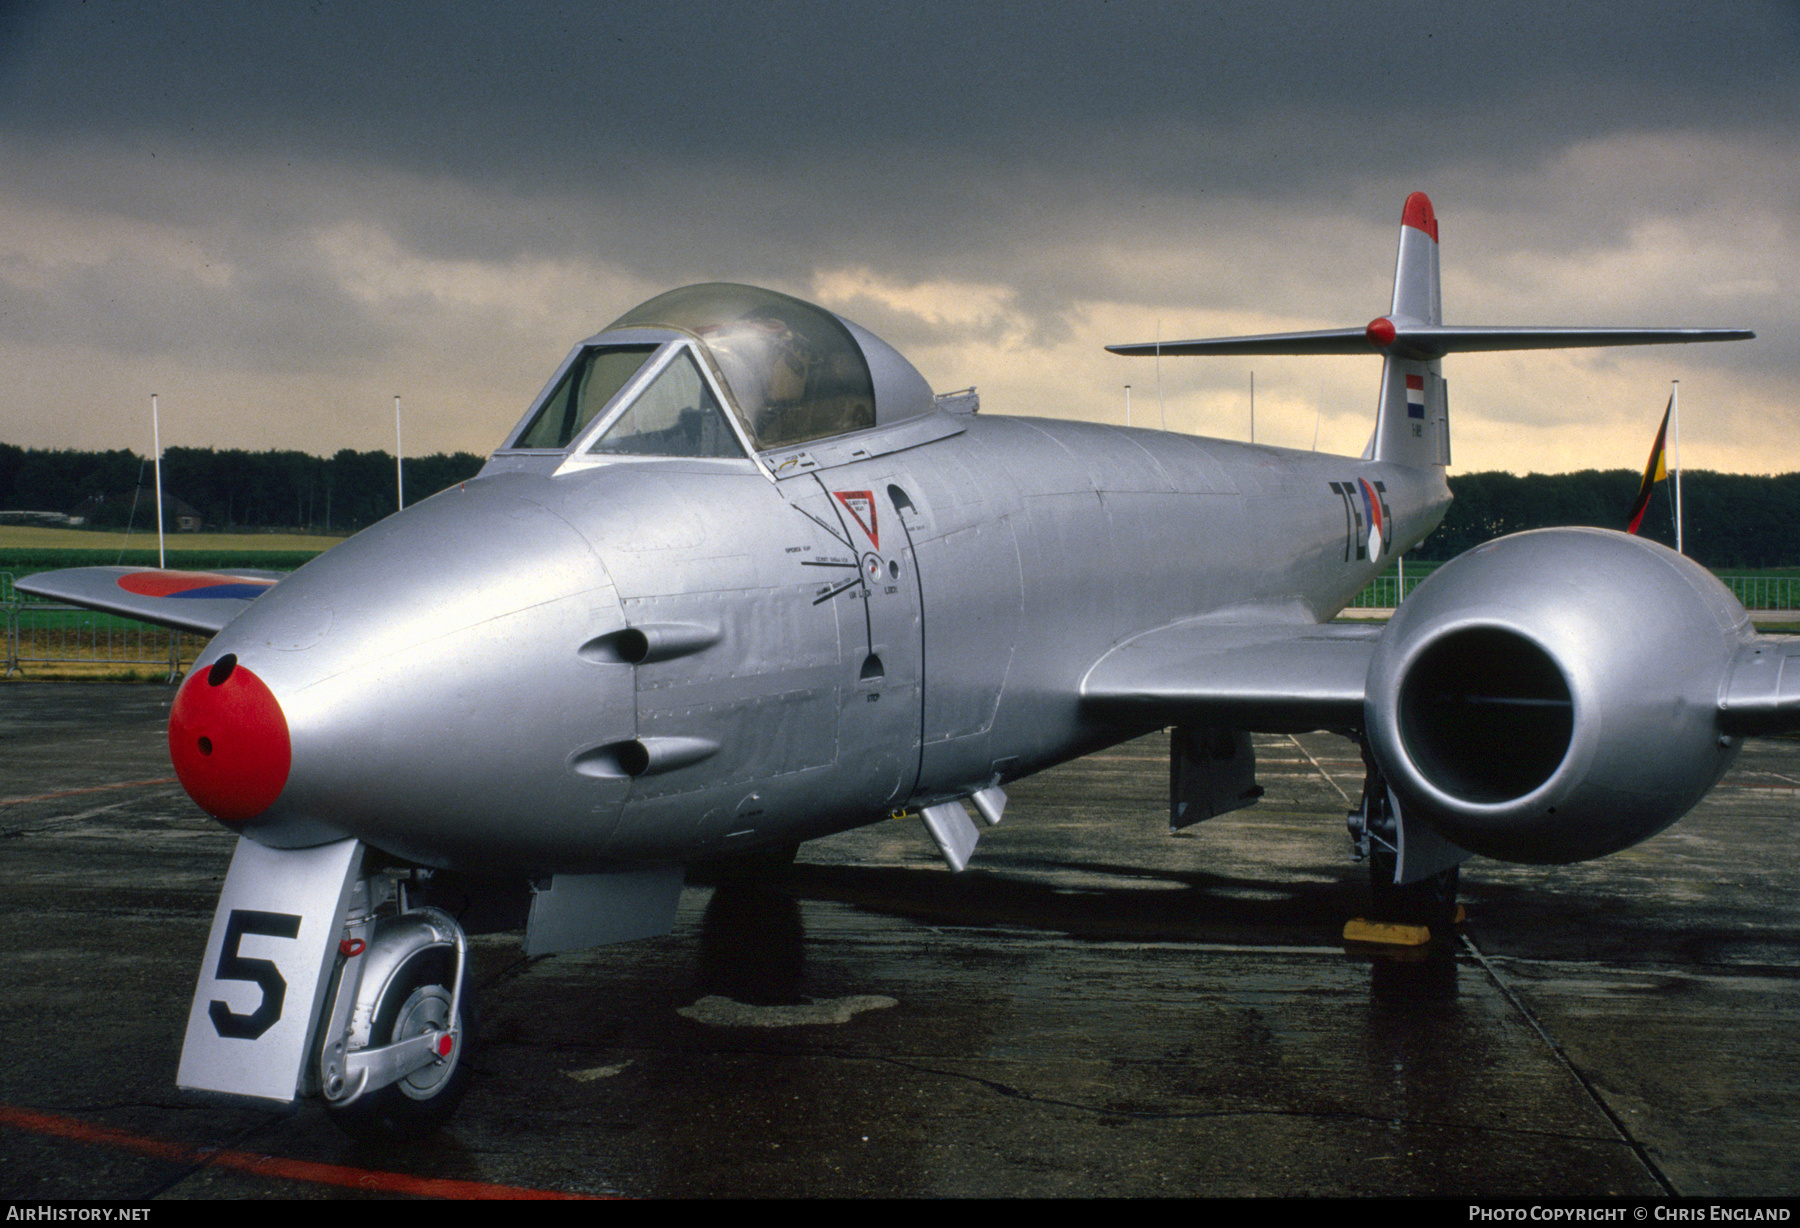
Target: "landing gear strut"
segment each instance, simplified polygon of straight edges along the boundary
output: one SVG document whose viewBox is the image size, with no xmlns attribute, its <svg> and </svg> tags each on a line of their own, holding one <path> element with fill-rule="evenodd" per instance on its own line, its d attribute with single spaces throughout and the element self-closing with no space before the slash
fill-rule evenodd
<svg viewBox="0 0 1800 1228">
<path fill-rule="evenodd" d="M 1382 926 L 1421 927 L 1432 929 L 1439 937 L 1447 934 L 1458 918 L 1459 865 L 1454 865 L 1410 883 L 1396 883 L 1400 860 L 1401 835 L 1399 809 L 1367 746 L 1359 739 L 1365 770 L 1365 783 L 1361 801 L 1346 817 L 1354 859 L 1368 862 L 1372 902 L 1371 920 Z"/>
<path fill-rule="evenodd" d="M 426 1136 L 447 1122 L 466 1092 L 471 1072 L 468 1054 L 473 1042 L 473 995 L 467 991 L 467 942 L 458 922 L 437 908 L 423 907 L 379 917 L 371 916 L 369 883 L 380 880 L 360 880 L 346 921 L 318 1058 L 319 1083 L 328 1117 L 349 1136 L 367 1143 L 389 1143 Z"/>
</svg>

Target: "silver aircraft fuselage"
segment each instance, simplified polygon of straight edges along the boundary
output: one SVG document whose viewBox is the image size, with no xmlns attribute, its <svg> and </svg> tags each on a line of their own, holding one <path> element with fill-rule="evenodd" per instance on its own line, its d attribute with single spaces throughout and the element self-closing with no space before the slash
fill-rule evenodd
<svg viewBox="0 0 1800 1228">
<path fill-rule="evenodd" d="M 1222 623 L 1307 624 L 1329 619 L 1401 550 L 1435 527 L 1449 498 L 1442 472 L 1143 430 L 938 410 L 928 426 L 869 432 L 851 460 L 797 454 L 774 481 L 750 460 L 630 459 L 550 476 L 551 462 L 502 452 L 481 476 L 402 512 L 318 559 L 264 595 L 210 644 L 194 672 L 231 653 L 279 694 L 292 742 L 293 771 L 278 802 L 241 829 L 264 843 L 299 847 L 351 835 L 400 857 L 446 868 L 566 873 L 679 860 L 816 837 L 1027 775 L 1134 733 L 1097 720 L 1080 705 L 1080 676 L 1111 647 L 1142 630 L 1197 616 Z M 1365 481 L 1385 504 L 1372 559 L 1368 519 L 1347 490 Z"/>
</svg>

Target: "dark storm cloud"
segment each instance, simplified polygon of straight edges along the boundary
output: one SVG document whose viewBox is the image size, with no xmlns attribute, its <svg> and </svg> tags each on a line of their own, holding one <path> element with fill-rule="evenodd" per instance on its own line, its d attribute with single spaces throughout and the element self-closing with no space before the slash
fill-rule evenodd
<svg viewBox="0 0 1800 1228">
<path fill-rule="evenodd" d="M 1324 6 L 1313 4 L 676 2 L 662 3 L 15 5 L 0 36 L 0 140 L 40 152 L 85 142 L 170 161 L 290 161 L 322 178 L 290 199 L 258 192 L 251 175 L 208 195 L 181 181 L 116 180 L 81 189 L 83 201 L 147 219 L 253 211 L 267 229 L 372 213 L 402 244 L 424 256 L 501 261 L 547 254 L 607 259 L 655 283 L 721 277 L 791 285 L 796 269 L 857 261 L 914 279 L 1009 277 L 1042 310 L 1041 333 L 1062 332 L 1073 286 L 1173 303 L 1196 292 L 1228 305 L 1253 284 L 1131 283 L 1068 253 L 1115 230 L 1120 244 L 1142 242 L 1131 209 L 1144 199 L 1165 198 L 1169 243 L 1205 244 L 1209 234 L 1193 220 L 1254 208 L 1325 211 L 1351 203 L 1386 224 L 1399 197 L 1414 186 L 1476 187 L 1503 211 L 1506 174 L 1551 161 L 1572 143 L 1620 132 L 1792 133 L 1800 113 L 1800 8 L 1788 3 L 1697 6 L 1677 3 Z M 1614 204 L 1592 202 L 1565 221 L 1565 244 L 1618 229 Z M 398 200 L 377 200 L 399 173 L 412 178 Z M 488 198 L 457 208 L 446 185 Z"/>
<path fill-rule="evenodd" d="M 1746 323 L 1775 338 L 1785 326 L 1800 195 L 1786 172 L 1800 116 L 1800 7 L 1792 3 L 1387 4 L 907 3 L 422 4 L 0 3 L 0 344 L 57 338 L 133 357 L 344 382 L 350 400 L 381 370 L 381 387 L 482 387 L 510 405 L 571 341 L 661 287 L 703 280 L 748 280 L 826 301 L 930 359 L 952 381 L 1013 379 L 1036 399 L 1079 413 L 1114 375 L 1069 365 L 1103 341 L 1363 320 L 1386 305 L 1398 204 L 1412 188 L 1429 189 L 1446 221 L 1446 299 L 1465 322 Z M 1717 363 L 1767 366 L 1772 388 L 1792 387 L 1791 345 L 1717 357 Z"/>
<path fill-rule="evenodd" d="M 126 355 L 155 353 L 206 366 L 232 366 L 249 363 L 268 373 L 292 373 L 327 365 L 341 370 L 365 364 L 389 349 L 400 335 L 388 319 L 376 317 L 346 295 L 325 273 L 304 259 L 265 259 L 222 281 L 196 275 L 193 270 L 131 256 L 121 256 L 71 269 L 42 287 L 22 287 L 0 278 L 0 336 L 38 346 L 79 346 Z"/>
<path fill-rule="evenodd" d="M 905 154 L 993 161 L 1092 175 L 1128 170 L 1140 182 L 1230 192 L 1306 189 L 1359 173 L 1371 157 L 1472 144 L 1502 159 L 1530 158 L 1561 142 L 1611 131 L 1680 128 L 1791 131 L 1796 115 L 1800 10 L 1790 3 L 1390 4 L 1371 6 L 1109 3 L 688 3 L 15 5 L 0 36 L 0 124 L 17 135 L 113 134 L 120 139 L 266 148 L 542 187 L 603 188 L 672 160 L 782 169 L 854 204 L 868 204 L 854 180 Z M 905 179 L 932 181 L 934 167 L 921 161 Z"/>
</svg>

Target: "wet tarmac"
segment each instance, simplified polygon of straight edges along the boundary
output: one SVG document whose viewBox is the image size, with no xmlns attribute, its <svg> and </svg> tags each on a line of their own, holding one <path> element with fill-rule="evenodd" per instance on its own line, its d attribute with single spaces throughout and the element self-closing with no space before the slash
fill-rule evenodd
<svg viewBox="0 0 1800 1228">
<path fill-rule="evenodd" d="M 1339 934 L 1367 899 L 1362 869 L 1346 861 L 1342 814 L 1361 781 L 1350 744 L 1327 736 L 1257 739 L 1265 801 L 1172 838 L 1165 830 L 1166 743 L 1146 738 L 1014 786 L 1004 824 L 987 832 L 968 872 L 950 875 L 917 822 L 895 821 L 806 846 L 792 876 L 776 885 L 688 888 L 673 936 L 526 963 L 508 937 L 476 939 L 483 1041 L 470 1094 L 445 1133 L 386 1153 L 350 1144 L 311 1106 L 286 1116 L 191 1101 L 172 1086 L 184 1017 L 232 837 L 200 814 L 170 777 L 163 735 L 169 691 L 163 687 L 8 682 L 0 690 L 0 990 L 0 1198 L 350 1197 L 531 1191 L 601 1196 L 1784 1195 L 1800 1191 L 1800 886 L 1792 834 L 1800 814 L 1800 741 L 1753 742 L 1723 786 L 1673 830 L 1613 859 L 1553 870 L 1475 861 L 1464 869 L 1465 931 L 1421 961 L 1347 953 Z"/>
</svg>

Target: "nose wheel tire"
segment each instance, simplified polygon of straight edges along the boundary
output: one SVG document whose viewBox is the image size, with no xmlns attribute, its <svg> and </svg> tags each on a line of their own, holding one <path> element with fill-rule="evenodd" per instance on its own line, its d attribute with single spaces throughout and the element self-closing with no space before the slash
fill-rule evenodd
<svg viewBox="0 0 1800 1228">
<path fill-rule="evenodd" d="M 367 1093 L 342 1106 L 326 1105 L 327 1116 L 347 1135 L 365 1143 L 387 1144 L 425 1137 L 448 1122 L 466 1092 L 471 1073 L 469 1058 L 474 1041 L 473 995 L 465 987 L 460 1006 L 461 1034 L 456 1049 L 445 1061 L 429 1064 L 392 1084 Z M 399 970 L 378 1002 L 369 1044 L 378 1048 L 429 1032 L 448 1029 L 456 958 L 454 950 L 434 948 L 420 952 Z"/>
</svg>

